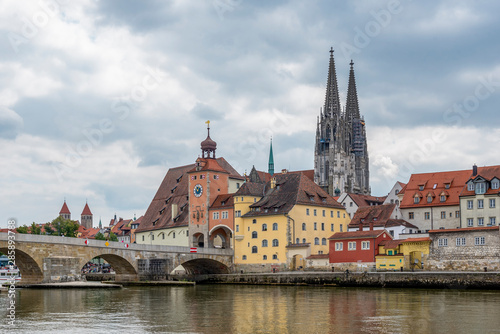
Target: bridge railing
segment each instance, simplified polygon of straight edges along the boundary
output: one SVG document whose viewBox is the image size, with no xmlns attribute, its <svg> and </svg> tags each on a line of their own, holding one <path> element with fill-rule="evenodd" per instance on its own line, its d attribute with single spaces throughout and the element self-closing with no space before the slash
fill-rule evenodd
<svg viewBox="0 0 500 334">
<path fill-rule="evenodd" d="M 39 235 L 15 233 L 15 243 L 40 243 L 59 244 L 79 246 L 94 247 L 116 249 L 126 249 L 138 251 L 156 251 L 174 253 L 191 253 L 191 247 L 176 246 L 154 245 L 128 243 L 120 242 L 106 241 L 91 239 L 74 238 L 57 236 Z M 233 249 L 205 248 L 197 248 L 196 253 L 200 254 L 223 255 L 233 256 Z M 0 241 L 8 241 L 8 233 L 4 232 L 0 232 Z"/>
</svg>

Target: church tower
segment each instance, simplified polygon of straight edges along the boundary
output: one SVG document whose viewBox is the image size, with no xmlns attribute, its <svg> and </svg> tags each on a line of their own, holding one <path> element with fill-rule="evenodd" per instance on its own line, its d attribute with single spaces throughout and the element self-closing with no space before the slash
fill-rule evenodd
<svg viewBox="0 0 500 334">
<path fill-rule="evenodd" d="M 365 194 L 370 194 L 369 180 L 368 157 L 365 128 L 365 123 L 359 112 L 359 108 L 353 67 L 354 63 L 351 61 L 351 65 L 346 105 L 343 113 L 341 109 L 335 65 L 333 47 L 330 51 L 330 57 L 325 102 L 317 121 L 314 168 L 315 172 L 315 182 L 333 196 L 337 196 L 342 192 Z"/>
<path fill-rule="evenodd" d="M 272 139 L 271 137 L 270 147 L 270 151 L 268 167 L 268 172 L 271 176 L 274 175 L 274 161 L 272 145 Z"/>
<path fill-rule="evenodd" d="M 64 202 L 59 214 L 63 219 L 70 220 L 71 218 L 71 213 L 67 205 L 65 199 Z"/>
<path fill-rule="evenodd" d="M 87 229 L 93 228 L 93 215 L 89 207 L 87 202 L 81 214 L 81 225 Z"/>
</svg>

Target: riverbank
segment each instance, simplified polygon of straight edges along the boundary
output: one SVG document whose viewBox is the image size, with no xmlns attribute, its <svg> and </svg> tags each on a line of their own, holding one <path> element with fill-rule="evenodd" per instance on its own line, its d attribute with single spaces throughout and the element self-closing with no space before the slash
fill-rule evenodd
<svg viewBox="0 0 500 334">
<path fill-rule="evenodd" d="M 364 273 L 354 272 L 279 272 L 281 273 L 258 274 L 240 274 L 208 275 L 196 278 L 199 284 L 243 284 L 266 285 L 301 285 L 324 286 L 357 287 L 355 286 L 372 287 L 399 288 L 436 288 L 459 289 L 489 289 L 500 290 L 500 272 L 368 272 Z"/>
<path fill-rule="evenodd" d="M 74 281 L 76 282 L 52 283 L 30 284 L 16 284 L 17 288 L 44 289 L 117 289 L 122 288 L 122 285 L 113 282 L 110 284 L 105 284 L 100 282 L 96 282 Z"/>
</svg>

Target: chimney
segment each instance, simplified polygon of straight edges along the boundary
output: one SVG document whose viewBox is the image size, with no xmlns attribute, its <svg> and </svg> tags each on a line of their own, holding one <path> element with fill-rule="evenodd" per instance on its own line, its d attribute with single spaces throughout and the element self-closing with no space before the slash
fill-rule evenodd
<svg viewBox="0 0 500 334">
<path fill-rule="evenodd" d="M 373 221 L 370 221 L 369 226 L 369 230 L 372 231 L 373 231 L 373 227 L 374 223 Z"/>
<path fill-rule="evenodd" d="M 178 210 L 178 205 L 176 204 L 172 204 L 172 221 L 176 216 L 177 218 Z"/>
<path fill-rule="evenodd" d="M 473 172 L 472 176 L 476 176 L 477 174 L 477 166 L 475 163 L 473 166 Z"/>
<path fill-rule="evenodd" d="M 364 222 L 360 221 L 359 226 L 359 231 L 363 231 L 363 223 Z"/>
</svg>

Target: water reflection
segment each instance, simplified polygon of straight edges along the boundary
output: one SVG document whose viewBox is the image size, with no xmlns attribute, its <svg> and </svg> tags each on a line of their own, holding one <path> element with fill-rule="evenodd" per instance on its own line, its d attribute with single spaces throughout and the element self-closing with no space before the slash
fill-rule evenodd
<svg viewBox="0 0 500 334">
<path fill-rule="evenodd" d="M 12 329 L 11 333 L 26 333 L 41 332 L 54 333 L 66 331 L 74 333 L 121 333 L 125 332 L 148 333 L 374 333 L 480 333 L 497 332 L 500 325 L 499 317 L 500 291 L 426 290 L 298 287 L 252 286 L 198 286 L 192 287 L 126 288 L 119 290 L 37 290 L 21 289 L 17 291 L 16 328 Z M 0 298 L 2 321 L 6 324 L 7 293 L 1 293 Z"/>
</svg>

